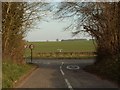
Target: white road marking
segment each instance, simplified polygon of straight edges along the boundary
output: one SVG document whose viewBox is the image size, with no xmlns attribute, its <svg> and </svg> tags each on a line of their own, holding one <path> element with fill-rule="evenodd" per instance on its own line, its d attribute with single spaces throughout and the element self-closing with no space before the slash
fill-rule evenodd
<svg viewBox="0 0 120 90">
<path fill-rule="evenodd" d="M 62 69 L 62 66 L 60 66 L 60 69 Z"/>
<path fill-rule="evenodd" d="M 64 63 L 65 62 L 62 62 L 62 66 Z"/>
<path fill-rule="evenodd" d="M 73 89 L 70 83 L 67 78 L 64 77 L 65 73 L 63 72 L 62 67 L 64 63 L 63 61 L 60 67 L 60 71 L 63 76 L 65 81 L 67 85 L 70 90 L 74 90 Z"/>
<path fill-rule="evenodd" d="M 50 64 L 50 62 L 46 63 L 49 64 Z"/>
<path fill-rule="evenodd" d="M 60 67 L 60 70 L 63 76 L 65 75 L 62 69 L 62 67 L 64 63 L 63 61 Z"/>
<path fill-rule="evenodd" d="M 62 69 L 60 69 L 61 72 L 63 76 L 65 75 Z"/>
<path fill-rule="evenodd" d="M 73 90 L 73 89 L 69 81 L 67 81 L 69 80 L 65 78 L 65 82 L 66 82 L 69 89 L 72 90 Z"/>
<path fill-rule="evenodd" d="M 69 65 L 65 68 L 75 70 L 77 70 L 81 68 L 77 65 Z"/>
</svg>

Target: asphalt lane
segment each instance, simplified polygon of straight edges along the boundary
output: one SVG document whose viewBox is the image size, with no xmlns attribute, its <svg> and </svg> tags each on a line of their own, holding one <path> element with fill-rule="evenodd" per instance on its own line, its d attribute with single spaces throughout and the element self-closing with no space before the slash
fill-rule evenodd
<svg viewBox="0 0 120 90">
<path fill-rule="evenodd" d="M 86 72 L 82 69 L 87 65 L 89 65 L 95 62 L 91 59 L 87 60 L 68 60 L 51 60 L 53 59 L 49 60 L 46 59 L 44 60 L 37 59 L 32 61 L 40 67 L 36 70 L 28 77 L 19 85 L 15 88 L 67 88 L 71 90 L 74 90 L 74 88 L 117 88 L 117 86 L 110 82 L 106 80 L 103 80 L 96 76 L 92 74 Z M 29 59 L 28 62 L 30 61 Z"/>
</svg>

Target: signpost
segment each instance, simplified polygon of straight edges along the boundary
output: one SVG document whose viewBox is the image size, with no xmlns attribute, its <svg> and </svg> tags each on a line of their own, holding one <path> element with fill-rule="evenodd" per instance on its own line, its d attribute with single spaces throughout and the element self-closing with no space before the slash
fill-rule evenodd
<svg viewBox="0 0 120 90">
<path fill-rule="evenodd" d="M 30 44 L 29 47 L 31 51 L 31 64 L 32 62 L 32 50 L 34 47 L 34 45 L 32 44 Z"/>
<path fill-rule="evenodd" d="M 26 49 L 25 51 L 25 54 L 24 57 L 26 63 L 27 54 L 26 53 Z M 27 49 L 28 47 L 28 45 L 24 45 L 24 48 Z"/>
<path fill-rule="evenodd" d="M 62 52 L 63 49 L 56 49 L 60 52 Z"/>
</svg>

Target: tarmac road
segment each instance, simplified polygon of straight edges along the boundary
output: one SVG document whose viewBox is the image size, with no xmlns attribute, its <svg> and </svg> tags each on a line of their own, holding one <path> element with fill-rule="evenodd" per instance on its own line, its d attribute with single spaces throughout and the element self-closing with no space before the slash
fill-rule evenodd
<svg viewBox="0 0 120 90">
<path fill-rule="evenodd" d="M 68 88 L 68 90 L 74 90 L 76 88 L 117 88 L 117 86 L 111 82 L 107 81 L 108 80 L 103 80 L 96 76 L 92 74 L 85 72 L 82 68 L 86 66 L 87 65 L 94 63 L 94 60 L 72 60 L 74 59 L 70 60 L 43 60 L 35 59 L 37 60 L 33 60 L 33 63 L 37 64 L 39 67 L 30 75 L 15 88 Z M 29 63 L 29 60 L 28 61 Z"/>
</svg>

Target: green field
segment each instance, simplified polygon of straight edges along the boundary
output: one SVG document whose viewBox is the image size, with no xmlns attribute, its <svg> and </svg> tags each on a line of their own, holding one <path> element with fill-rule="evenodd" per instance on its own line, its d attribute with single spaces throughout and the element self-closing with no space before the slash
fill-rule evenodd
<svg viewBox="0 0 120 90">
<path fill-rule="evenodd" d="M 36 58 L 37 55 L 35 54 L 45 52 L 47 53 L 52 52 L 59 52 L 59 49 L 63 49 L 62 50 L 61 54 L 63 52 L 94 52 L 95 51 L 95 47 L 92 40 L 88 41 L 89 40 L 78 40 L 80 41 L 76 40 L 78 41 L 63 41 L 55 42 L 57 41 L 51 42 L 29 42 L 27 43 L 28 45 L 33 44 L 34 45 L 33 54 Z M 27 49 L 26 51 L 27 55 L 25 56 L 30 56 L 30 49 Z"/>
<path fill-rule="evenodd" d="M 81 40 L 79 41 L 69 41 L 55 42 L 29 42 L 29 44 L 33 44 L 34 46 L 34 51 L 43 52 L 56 52 L 59 50 L 57 49 L 62 49 L 63 52 L 71 52 L 72 50 L 72 52 L 87 51 L 95 51 L 95 48 L 91 39 L 90 41 L 85 40 Z"/>
</svg>

